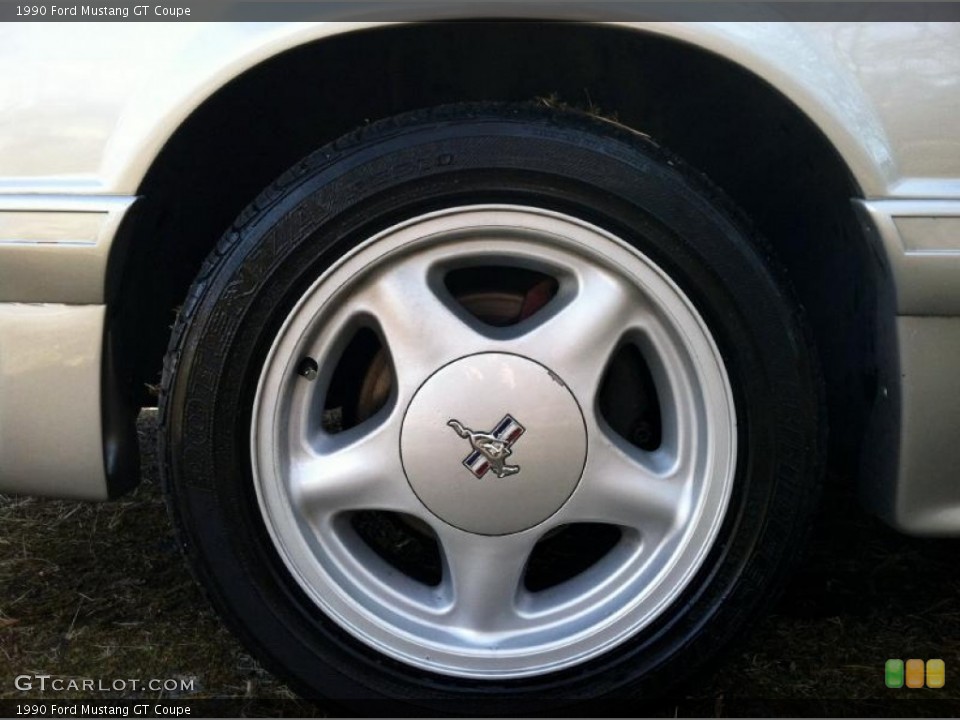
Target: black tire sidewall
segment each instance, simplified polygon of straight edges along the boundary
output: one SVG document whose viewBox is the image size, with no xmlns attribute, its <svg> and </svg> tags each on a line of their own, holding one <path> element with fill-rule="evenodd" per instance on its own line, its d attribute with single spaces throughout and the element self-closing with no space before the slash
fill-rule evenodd
<svg viewBox="0 0 960 720">
<path fill-rule="evenodd" d="M 797 308 L 766 249 L 717 190 L 670 155 L 620 126 L 581 115 L 530 108 L 468 107 L 415 114 L 374 126 L 315 153 L 284 176 L 247 210 L 221 242 L 192 291 L 175 331 L 164 377 L 162 461 L 171 510 L 195 574 L 228 624 L 265 663 L 305 694 L 347 698 L 406 698 L 438 708 L 469 696 L 516 714 L 519 702 L 586 700 L 614 696 L 655 696 L 696 672 L 703 660 L 747 626 L 790 566 L 810 520 L 823 448 L 823 414 L 814 359 Z M 537 206 L 585 219 L 622 238 L 659 265 L 691 299 L 712 332 L 734 390 L 738 423 L 738 464 L 733 496 L 722 528 L 703 567 L 679 597 L 651 626 L 601 657 L 563 672 L 508 682 L 487 683 L 429 674 L 379 655 L 349 636 L 314 605 L 289 575 L 264 526 L 249 469 L 251 407 L 264 359 L 281 325 L 298 298 L 328 268 L 358 243 L 403 219 L 448 207 L 490 203 Z"/>
</svg>

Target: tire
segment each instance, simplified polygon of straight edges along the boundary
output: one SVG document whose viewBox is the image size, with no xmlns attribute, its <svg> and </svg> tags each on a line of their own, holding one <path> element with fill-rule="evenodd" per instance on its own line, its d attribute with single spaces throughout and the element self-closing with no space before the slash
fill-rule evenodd
<svg viewBox="0 0 960 720">
<path fill-rule="evenodd" d="M 161 463 L 171 513 L 193 570 L 224 620 L 262 662 L 307 697 L 409 701 L 417 711 L 470 709 L 512 713 L 617 697 L 654 698 L 674 690 L 750 624 L 781 584 L 804 540 L 817 496 L 824 440 L 821 384 L 799 310 L 764 248 L 714 187 L 647 139 L 613 123 L 569 111 L 496 104 L 443 107 L 378 122 L 320 149 L 281 177 L 245 210 L 206 262 L 177 321 L 165 365 L 161 399 Z"/>
</svg>

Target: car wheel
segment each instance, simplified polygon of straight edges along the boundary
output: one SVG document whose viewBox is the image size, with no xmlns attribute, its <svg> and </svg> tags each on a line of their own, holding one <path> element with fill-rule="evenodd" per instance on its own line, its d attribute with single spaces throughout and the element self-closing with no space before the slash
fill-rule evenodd
<svg viewBox="0 0 960 720">
<path fill-rule="evenodd" d="M 161 405 L 161 457 L 172 516 L 196 574 L 227 623 L 263 661 L 306 695 L 340 698 L 393 698 L 436 710 L 469 697 L 491 712 L 624 695 L 651 697 L 669 691 L 754 620 L 759 607 L 776 590 L 802 543 L 817 493 L 824 430 L 820 383 L 798 309 L 766 250 L 714 187 L 643 136 L 596 117 L 533 106 L 465 105 L 422 111 L 370 125 L 313 153 L 264 192 L 241 216 L 208 259 L 178 319 L 165 368 Z"/>
</svg>

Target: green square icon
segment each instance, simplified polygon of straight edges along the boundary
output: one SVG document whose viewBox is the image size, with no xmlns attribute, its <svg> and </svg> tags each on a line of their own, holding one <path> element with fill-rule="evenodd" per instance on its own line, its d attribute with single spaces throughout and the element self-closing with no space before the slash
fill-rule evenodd
<svg viewBox="0 0 960 720">
<path fill-rule="evenodd" d="M 887 688 L 901 688 L 904 684 L 904 664 L 902 660 L 898 659 L 888 659 L 885 664 L 885 683 Z"/>
</svg>

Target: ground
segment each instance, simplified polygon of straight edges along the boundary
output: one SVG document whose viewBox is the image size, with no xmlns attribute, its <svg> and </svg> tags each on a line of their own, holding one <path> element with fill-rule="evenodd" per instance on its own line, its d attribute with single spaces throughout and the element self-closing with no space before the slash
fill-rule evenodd
<svg viewBox="0 0 960 720">
<path fill-rule="evenodd" d="M 25 696 L 13 686 L 16 675 L 46 673 L 67 678 L 197 678 L 193 698 L 228 697 L 248 700 L 252 713 L 267 713 L 280 706 L 287 715 L 322 713 L 326 708 L 292 700 L 295 695 L 252 660 L 212 614 L 186 568 L 175 545 L 158 486 L 154 446 L 156 414 L 144 412 L 139 428 L 144 454 L 144 481 L 133 494 L 111 503 L 93 504 L 0 496 L 0 699 L 17 700 Z M 773 609 L 701 682 L 661 709 L 667 715 L 958 715 L 960 706 L 960 541 L 905 538 L 859 510 L 850 492 L 831 490 L 810 556 Z M 948 681 L 943 689 L 887 689 L 884 684 L 884 661 L 889 658 L 943 658 Z M 62 693 L 55 698 L 92 697 L 81 693 Z M 275 707 L 266 702 L 275 697 L 286 700 Z"/>
</svg>

